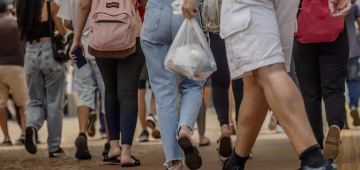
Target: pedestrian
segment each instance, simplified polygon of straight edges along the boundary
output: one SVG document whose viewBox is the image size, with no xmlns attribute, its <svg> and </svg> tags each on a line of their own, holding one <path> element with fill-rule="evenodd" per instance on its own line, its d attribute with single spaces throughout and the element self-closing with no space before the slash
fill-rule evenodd
<svg viewBox="0 0 360 170">
<path fill-rule="evenodd" d="M 144 23 L 141 36 L 141 45 L 145 55 L 149 76 L 150 83 L 155 96 L 160 129 L 167 165 L 172 164 L 171 170 L 180 170 L 184 168 L 182 163 L 183 157 L 182 149 L 185 154 L 185 164 L 190 169 L 199 169 L 203 163 L 199 152 L 196 146 L 192 144 L 191 135 L 194 131 L 194 127 L 203 99 L 203 86 L 206 81 L 199 81 L 191 80 L 186 77 L 181 75 L 180 82 L 178 83 L 176 74 L 167 70 L 164 65 L 165 57 L 183 21 L 183 17 L 178 15 L 173 15 L 171 4 L 174 0 L 149 0 L 145 14 Z M 177 95 L 179 91 L 181 97 L 180 106 L 178 109 L 178 100 Z"/>
<path fill-rule="evenodd" d="M 65 65 L 55 60 L 53 54 L 51 37 L 53 34 L 50 30 L 50 24 L 55 26 L 59 35 L 64 36 L 66 32 L 61 19 L 56 17 L 59 7 L 56 3 L 40 0 L 29 0 L 25 1 L 17 1 L 17 18 L 19 28 L 21 32 L 20 39 L 28 41 L 25 57 L 25 66 L 26 78 L 30 100 L 26 108 L 26 116 L 27 124 L 25 142 L 25 148 L 29 153 L 34 154 L 38 151 L 36 142 L 38 130 L 42 127 L 44 120 L 47 120 L 48 134 L 47 144 L 48 144 L 49 157 L 56 157 L 65 155 L 64 150 L 60 147 L 61 141 L 62 124 L 64 101 L 65 69 Z"/>
<path fill-rule="evenodd" d="M 322 20 L 316 23 L 317 30 L 329 30 L 320 32 L 321 35 L 325 32 L 327 37 L 323 37 L 319 35 L 320 39 L 313 39 L 318 35 L 315 31 L 312 37 L 307 38 L 303 32 L 309 28 L 307 25 L 307 18 L 311 18 L 310 22 L 318 17 L 317 13 L 313 14 L 308 12 L 305 13 L 301 10 L 298 15 L 298 30 L 295 35 L 293 55 L 296 67 L 296 71 L 307 114 L 314 134 L 317 141 L 323 151 L 325 158 L 331 158 L 336 159 L 340 152 L 340 133 L 344 126 L 345 102 L 345 83 L 349 57 L 349 45 L 348 34 L 356 37 L 354 23 L 356 19 L 345 23 L 343 18 L 331 18 L 334 20 Z M 322 108 L 322 101 L 325 104 L 326 118 L 329 128 L 329 130 L 324 143 Z M 357 77 L 356 67 L 353 73 L 349 72 L 353 77 Z M 309 1 L 303 0 L 302 6 L 308 5 Z M 355 10 L 347 15 L 351 15 L 355 19 Z M 355 58 L 355 66 L 357 67 L 358 62 Z M 329 22 L 331 27 L 339 29 L 329 29 Z M 321 3 L 328 4 L 327 0 Z M 354 93 L 353 88 L 348 90 Z M 316 10 L 315 5 L 311 10 Z M 358 84 L 353 85 L 358 89 Z M 350 33 L 347 30 L 352 29 Z M 358 96 L 358 91 L 355 96 Z M 357 104 L 352 106 L 354 108 Z"/>
<path fill-rule="evenodd" d="M 77 102 L 78 107 L 77 107 L 79 123 L 79 134 L 75 142 L 75 145 L 77 149 L 75 157 L 81 160 L 91 159 L 91 155 L 88 148 L 87 141 L 87 135 L 94 136 L 96 131 L 95 128 L 95 123 L 97 119 L 96 110 L 96 95 L 99 91 L 101 102 L 99 107 L 103 109 L 99 111 L 103 117 L 105 111 L 103 106 L 104 102 L 105 89 L 102 77 L 94 57 L 89 54 L 87 49 L 89 40 L 88 32 L 85 32 L 81 37 L 81 42 L 84 46 L 84 50 L 85 56 L 87 63 L 79 69 L 75 64 L 74 77 L 74 83 L 75 89 L 78 93 Z M 64 26 L 70 30 L 74 31 L 80 0 L 66 0 L 61 2 L 61 6 L 57 15 L 60 18 L 64 19 Z M 86 22 L 85 30 L 88 30 L 89 26 L 88 22 Z"/>
<path fill-rule="evenodd" d="M 90 34 L 95 33 L 103 35 L 100 39 L 94 40 L 90 39 L 89 44 L 89 53 L 95 57 L 96 63 L 104 80 L 105 90 L 105 108 L 107 124 L 110 140 L 110 149 L 107 155 L 105 155 L 103 161 L 109 163 L 121 163 L 123 167 L 141 166 L 141 162 L 131 155 L 132 144 L 135 131 L 138 113 L 137 92 L 139 84 L 139 77 L 145 61 L 144 55 L 141 49 L 139 38 L 136 38 L 136 45 L 124 50 L 129 52 L 136 47 L 135 53 L 127 53 L 126 58 L 112 55 L 113 52 L 118 54 L 123 51 L 98 51 L 91 46 L 92 43 L 99 43 L 104 46 L 108 45 L 100 42 L 106 41 L 110 41 L 109 37 L 120 36 L 110 32 L 97 32 L 93 30 Z M 121 21 L 120 22 L 108 20 L 100 20 L 106 25 L 110 27 L 109 24 L 122 24 L 116 27 L 110 26 L 115 29 L 115 33 L 120 34 L 129 33 L 128 37 L 132 37 L 133 33 L 137 33 L 137 37 L 139 37 L 142 24 L 140 16 L 136 7 L 136 1 L 131 1 L 131 9 L 124 9 L 126 5 L 130 5 L 129 1 L 121 2 L 125 6 L 121 8 L 118 1 L 106 4 L 105 1 L 80 0 L 79 10 L 75 26 L 75 31 L 72 49 L 80 45 L 84 50 L 84 44 L 81 43 L 81 38 L 90 13 L 95 15 L 95 10 L 101 10 L 98 5 L 104 5 L 105 9 L 114 12 L 119 8 L 125 11 L 124 17 L 130 17 L 131 13 L 135 14 L 136 20 L 127 20 L 131 27 L 128 32 L 120 32 L 119 28 L 124 28 Z M 76 62 L 76 56 L 71 55 L 73 62 Z M 95 24 L 92 16 L 90 16 L 91 23 Z M 129 42 L 135 42 L 135 35 L 133 40 L 129 38 Z M 121 131 L 121 148 L 119 144 L 120 135 Z M 117 160 L 119 156 L 121 156 L 121 160 Z M 118 42 L 126 44 L 126 42 Z M 137 23 L 132 25 L 133 22 Z"/>
<path fill-rule="evenodd" d="M 350 100 L 349 105 L 350 111 L 351 109 L 350 115 L 352 116 L 353 120 L 353 125 L 355 126 L 359 126 L 360 124 L 360 119 L 358 110 L 359 94 L 359 75 L 358 77 L 359 72 L 359 68 L 360 50 L 358 41 L 358 37 L 356 34 L 356 30 L 355 23 L 356 21 L 359 26 L 360 24 L 360 9 L 358 4 L 354 4 L 353 4 L 350 10 L 348 14 L 345 18 L 346 27 L 348 35 L 350 49 L 349 60 L 347 66 L 347 76 L 346 81 L 348 88 L 348 93 Z M 353 3 L 357 0 L 352 0 Z"/>
<path fill-rule="evenodd" d="M 220 35 L 224 38 L 227 46 L 227 56 L 232 79 L 243 78 L 244 84 L 244 98 L 240 109 L 236 144 L 232 156 L 224 162 L 223 170 L 230 170 L 235 169 L 244 170 L 246 162 L 260 130 L 269 107 L 271 107 L 275 115 L 281 124 L 293 145 L 297 153 L 300 157 L 302 169 L 313 170 L 318 169 L 333 170 L 337 169 L 332 160 L 326 161 L 312 133 L 310 125 L 307 118 L 304 104 L 298 89 L 287 73 L 290 69 L 294 33 L 296 22 L 296 14 L 298 10 L 299 1 L 278 0 L 264 1 L 243 0 L 241 1 L 223 1 L 221 12 L 221 31 Z M 349 0 L 329 0 L 331 14 L 335 17 L 341 17 L 345 16 L 348 10 Z M 194 9 L 197 0 L 184 0 L 183 12 L 186 18 L 192 18 L 198 14 Z"/>
<path fill-rule="evenodd" d="M 12 144 L 9 134 L 7 122 L 7 103 L 9 98 L 10 90 L 14 101 L 18 107 L 19 118 L 19 123 L 21 130 L 21 134 L 20 138 L 16 142 L 16 144 L 23 144 L 25 139 L 26 121 L 24 111 L 25 113 L 25 106 L 29 99 L 23 65 L 24 55 L 24 51 L 22 47 L 22 42 L 20 39 L 20 33 L 15 19 L 9 15 L 9 10 L 7 9 L 7 5 L 4 0 L 0 0 L 0 125 L 4 135 L 4 141 L 0 145 L 1 146 L 11 146 Z"/>
<path fill-rule="evenodd" d="M 147 115 L 145 95 L 146 95 L 146 86 L 148 83 L 148 88 L 151 89 L 151 86 L 149 82 L 149 77 L 147 68 L 145 64 L 140 75 L 139 87 L 138 92 L 138 102 L 139 118 L 142 129 L 142 131 L 139 137 L 139 141 L 141 142 L 145 142 L 149 141 L 149 133 L 147 129 L 148 126 L 151 130 L 152 136 L 156 139 L 162 138 L 160 132 L 158 128 L 158 121 L 156 117 L 156 106 L 155 97 L 153 93 L 151 91 L 150 111 L 148 115 Z M 142 21 L 143 23 L 145 13 L 145 9 L 147 1 L 148 0 L 141 0 L 143 1 L 138 0 L 138 10 Z"/>
</svg>

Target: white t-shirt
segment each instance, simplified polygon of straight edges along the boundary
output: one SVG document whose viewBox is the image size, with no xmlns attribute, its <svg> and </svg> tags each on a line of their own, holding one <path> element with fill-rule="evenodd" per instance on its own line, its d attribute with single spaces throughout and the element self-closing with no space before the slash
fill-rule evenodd
<svg viewBox="0 0 360 170">
<path fill-rule="evenodd" d="M 79 6 L 80 0 L 63 0 L 61 3 L 57 16 L 65 20 L 72 21 L 72 25 L 75 30 L 75 25 L 77 17 L 78 8 Z M 81 42 L 84 48 L 85 52 L 85 57 L 89 59 L 95 58 L 88 53 L 89 34 L 89 19 L 85 25 L 84 32 L 81 38 Z"/>
</svg>

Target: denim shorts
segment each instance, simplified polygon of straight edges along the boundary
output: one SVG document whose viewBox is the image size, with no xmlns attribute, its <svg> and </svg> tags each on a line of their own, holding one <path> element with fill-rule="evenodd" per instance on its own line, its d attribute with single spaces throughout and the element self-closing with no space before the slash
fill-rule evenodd
<svg viewBox="0 0 360 170">
<path fill-rule="evenodd" d="M 95 59 L 87 59 L 87 64 L 86 64 L 82 67 L 80 69 L 75 65 L 74 81 L 74 85 L 76 90 L 78 93 L 78 106 L 86 106 L 93 110 L 95 109 L 95 105 L 94 102 L 96 95 L 97 92 L 101 93 L 100 94 L 101 101 L 101 105 L 104 106 L 104 101 L 105 89 L 102 77 L 97 65 Z M 105 113 L 104 107 L 100 107 L 102 108 L 101 113 Z"/>
</svg>

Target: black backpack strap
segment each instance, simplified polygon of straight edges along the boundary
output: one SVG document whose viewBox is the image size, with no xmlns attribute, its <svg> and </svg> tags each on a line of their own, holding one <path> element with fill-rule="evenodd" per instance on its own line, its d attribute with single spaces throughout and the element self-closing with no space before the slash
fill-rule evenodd
<svg viewBox="0 0 360 170">
<path fill-rule="evenodd" d="M 298 17 L 302 8 L 302 4 L 303 0 L 300 0 L 298 11 L 297 16 Z"/>
</svg>

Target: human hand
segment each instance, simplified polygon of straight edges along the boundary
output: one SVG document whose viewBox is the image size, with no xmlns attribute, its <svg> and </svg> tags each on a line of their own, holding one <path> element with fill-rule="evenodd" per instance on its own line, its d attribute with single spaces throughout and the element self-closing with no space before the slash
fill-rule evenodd
<svg viewBox="0 0 360 170">
<path fill-rule="evenodd" d="M 329 0 L 329 8 L 332 16 L 337 18 L 341 18 L 346 16 L 349 11 L 351 7 L 351 0 Z"/>
<path fill-rule="evenodd" d="M 72 47 L 71 47 L 70 51 L 69 56 L 72 62 L 74 63 L 78 62 L 76 60 L 77 57 L 74 55 L 70 53 L 78 46 L 80 46 L 82 50 L 83 56 L 85 56 L 84 49 L 81 43 L 77 41 L 73 41 Z"/>
<path fill-rule="evenodd" d="M 190 19 L 194 17 L 199 14 L 199 11 L 195 10 L 197 9 L 194 9 L 198 2 L 198 0 L 184 0 L 182 8 L 184 18 L 186 18 Z"/>
</svg>

